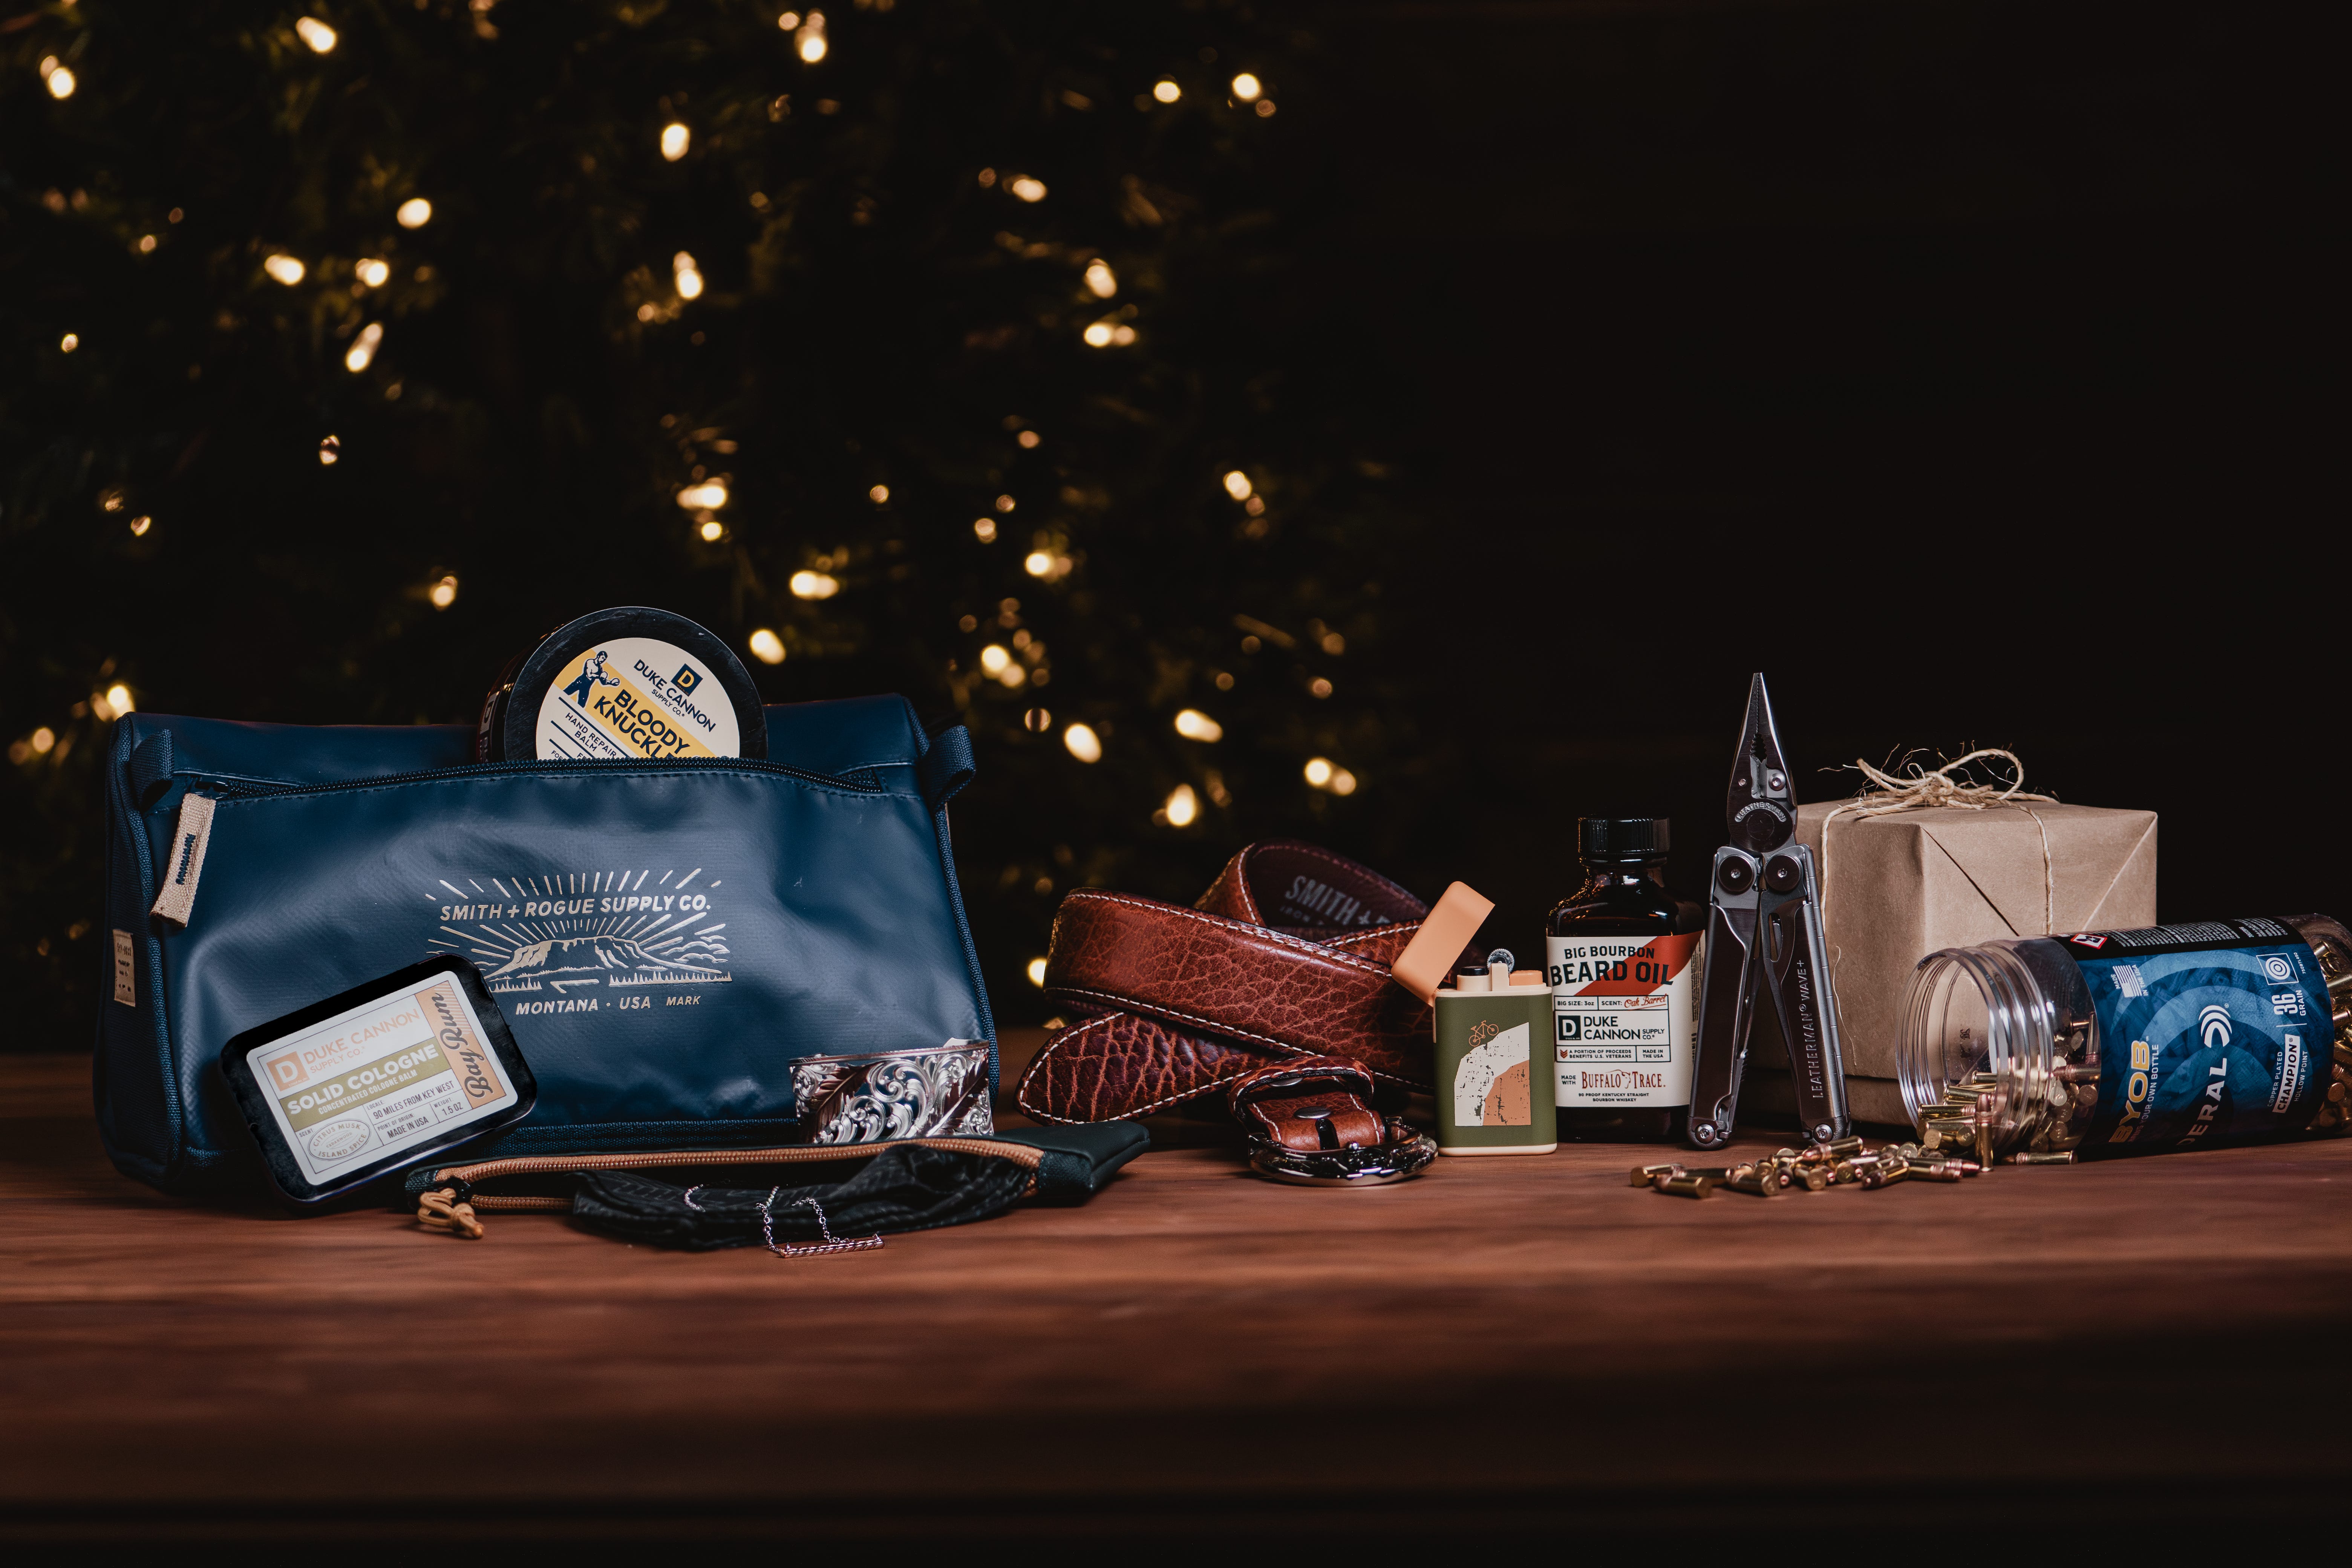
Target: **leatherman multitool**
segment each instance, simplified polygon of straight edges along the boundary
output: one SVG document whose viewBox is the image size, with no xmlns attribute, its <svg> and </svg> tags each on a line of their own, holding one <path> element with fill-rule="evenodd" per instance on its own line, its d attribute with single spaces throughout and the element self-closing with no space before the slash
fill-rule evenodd
<svg viewBox="0 0 2352 1568">
<path fill-rule="evenodd" d="M 1728 842 L 1715 856 L 1694 1059 L 1688 1139 L 1702 1148 L 1722 1147 L 1731 1137 L 1759 990 L 1769 990 L 1789 1050 L 1797 1111 L 1805 1134 L 1819 1142 L 1847 1136 L 1850 1131 L 1834 1001 L 1832 994 L 1813 858 L 1806 847 L 1793 842 L 1796 821 L 1790 782 L 1760 672 L 1754 676 L 1727 796 Z"/>
</svg>

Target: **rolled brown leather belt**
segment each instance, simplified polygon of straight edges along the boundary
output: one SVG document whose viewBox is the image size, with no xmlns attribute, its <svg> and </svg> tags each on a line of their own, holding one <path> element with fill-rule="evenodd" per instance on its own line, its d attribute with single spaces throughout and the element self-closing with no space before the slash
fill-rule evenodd
<svg viewBox="0 0 2352 1568">
<path fill-rule="evenodd" d="M 1391 979 L 1390 965 L 1417 931 L 1428 907 L 1396 884 L 1352 861 L 1306 843 L 1272 841 L 1242 849 L 1192 909 L 1092 889 L 1069 894 L 1055 917 L 1044 979 L 1047 994 L 1092 1014 L 1051 1035 L 1020 1081 L 1016 1100 L 1023 1112 L 1046 1122 L 1096 1121 L 1144 1116 L 1225 1089 L 1242 1076 L 1294 1056 L 1333 1055 L 1353 1058 L 1381 1082 L 1425 1090 L 1431 1087 L 1430 1008 Z"/>
</svg>

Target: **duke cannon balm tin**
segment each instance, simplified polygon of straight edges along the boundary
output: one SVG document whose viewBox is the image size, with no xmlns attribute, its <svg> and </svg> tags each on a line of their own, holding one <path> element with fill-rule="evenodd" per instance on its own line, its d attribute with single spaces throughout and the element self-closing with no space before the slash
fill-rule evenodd
<svg viewBox="0 0 2352 1568">
<path fill-rule="evenodd" d="M 765 758 L 766 736 L 761 699 L 747 670 L 720 639 L 688 618 L 658 609 L 622 607 L 595 612 L 560 627 L 523 658 L 509 679 L 503 677 L 485 701 L 478 752 L 482 760 L 635 760 L 663 762 L 716 757 Z"/>
<path fill-rule="evenodd" d="M 462 957 L 446 954 L 360 986 L 238 1035 L 224 1047 L 219 1063 L 280 1194 L 298 1207 L 320 1205 L 457 1145 L 504 1128 L 529 1114 L 535 1099 L 536 1084 L 478 969 Z"/>
<path fill-rule="evenodd" d="M 1435 1054 L 1435 1137 L 1441 1155 L 1546 1154 L 1557 1148 L 1555 1103 L 1550 1086 L 1551 1001 L 1549 984 L 1535 972 L 1512 973 L 1510 952 L 1496 949 L 1486 965 L 1456 973 L 1453 986 L 1435 989 L 1433 1000 Z"/>
</svg>

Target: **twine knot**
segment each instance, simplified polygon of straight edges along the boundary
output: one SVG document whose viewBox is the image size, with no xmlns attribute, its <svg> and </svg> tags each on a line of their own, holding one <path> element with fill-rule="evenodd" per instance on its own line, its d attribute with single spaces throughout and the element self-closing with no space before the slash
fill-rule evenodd
<svg viewBox="0 0 2352 1568">
<path fill-rule="evenodd" d="M 466 1239 L 480 1239 L 484 1234 L 484 1229 L 470 1202 L 457 1202 L 455 1187 L 421 1194 L 416 1220 L 425 1227 L 455 1235 Z"/>
<path fill-rule="evenodd" d="M 1853 766 L 1864 774 L 1869 784 L 1850 803 L 1831 813 L 1832 817 L 1850 812 L 1867 816 L 1916 808 L 1948 807 L 1979 810 L 2021 801 L 2056 804 L 2055 796 L 2022 791 L 2022 763 L 2013 752 L 1999 748 L 1982 748 L 1928 771 L 1914 762 L 1907 775 L 1891 774 L 1858 758 Z M 1954 776 L 1955 772 L 1978 759 L 2004 758 L 2011 766 L 2011 781 L 2006 785 L 1969 784 Z"/>
<path fill-rule="evenodd" d="M 1942 808 L 1980 810 L 2013 805 L 2033 820 L 2041 837 L 2045 879 L 2045 935 L 2054 931 L 2054 869 L 2045 825 L 2039 815 L 2021 803 L 2059 804 L 2055 796 L 2022 790 L 2023 765 L 2015 753 L 2000 748 L 1980 748 L 1930 770 L 1912 762 L 1908 774 L 1889 773 L 1859 758 L 1853 765 L 1868 783 L 1852 800 L 1834 808 L 1822 819 L 1821 891 L 1823 921 L 1826 929 L 1829 885 L 1829 824 L 1847 814 L 1867 817 L 1916 809 Z M 1967 783 L 1954 774 L 1971 763 L 1987 758 L 2006 759 L 2012 775 L 2007 785 Z"/>
</svg>

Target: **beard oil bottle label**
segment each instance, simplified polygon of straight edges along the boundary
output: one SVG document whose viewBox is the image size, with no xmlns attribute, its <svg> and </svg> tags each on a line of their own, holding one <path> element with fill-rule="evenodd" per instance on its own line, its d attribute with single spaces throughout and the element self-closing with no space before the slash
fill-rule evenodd
<svg viewBox="0 0 2352 1568">
<path fill-rule="evenodd" d="M 1681 1106 L 1690 1102 L 1695 992 L 1700 932 L 1649 937 L 1548 937 L 1546 978 L 1552 989 L 1556 1105 L 1564 1109 Z"/>
</svg>

